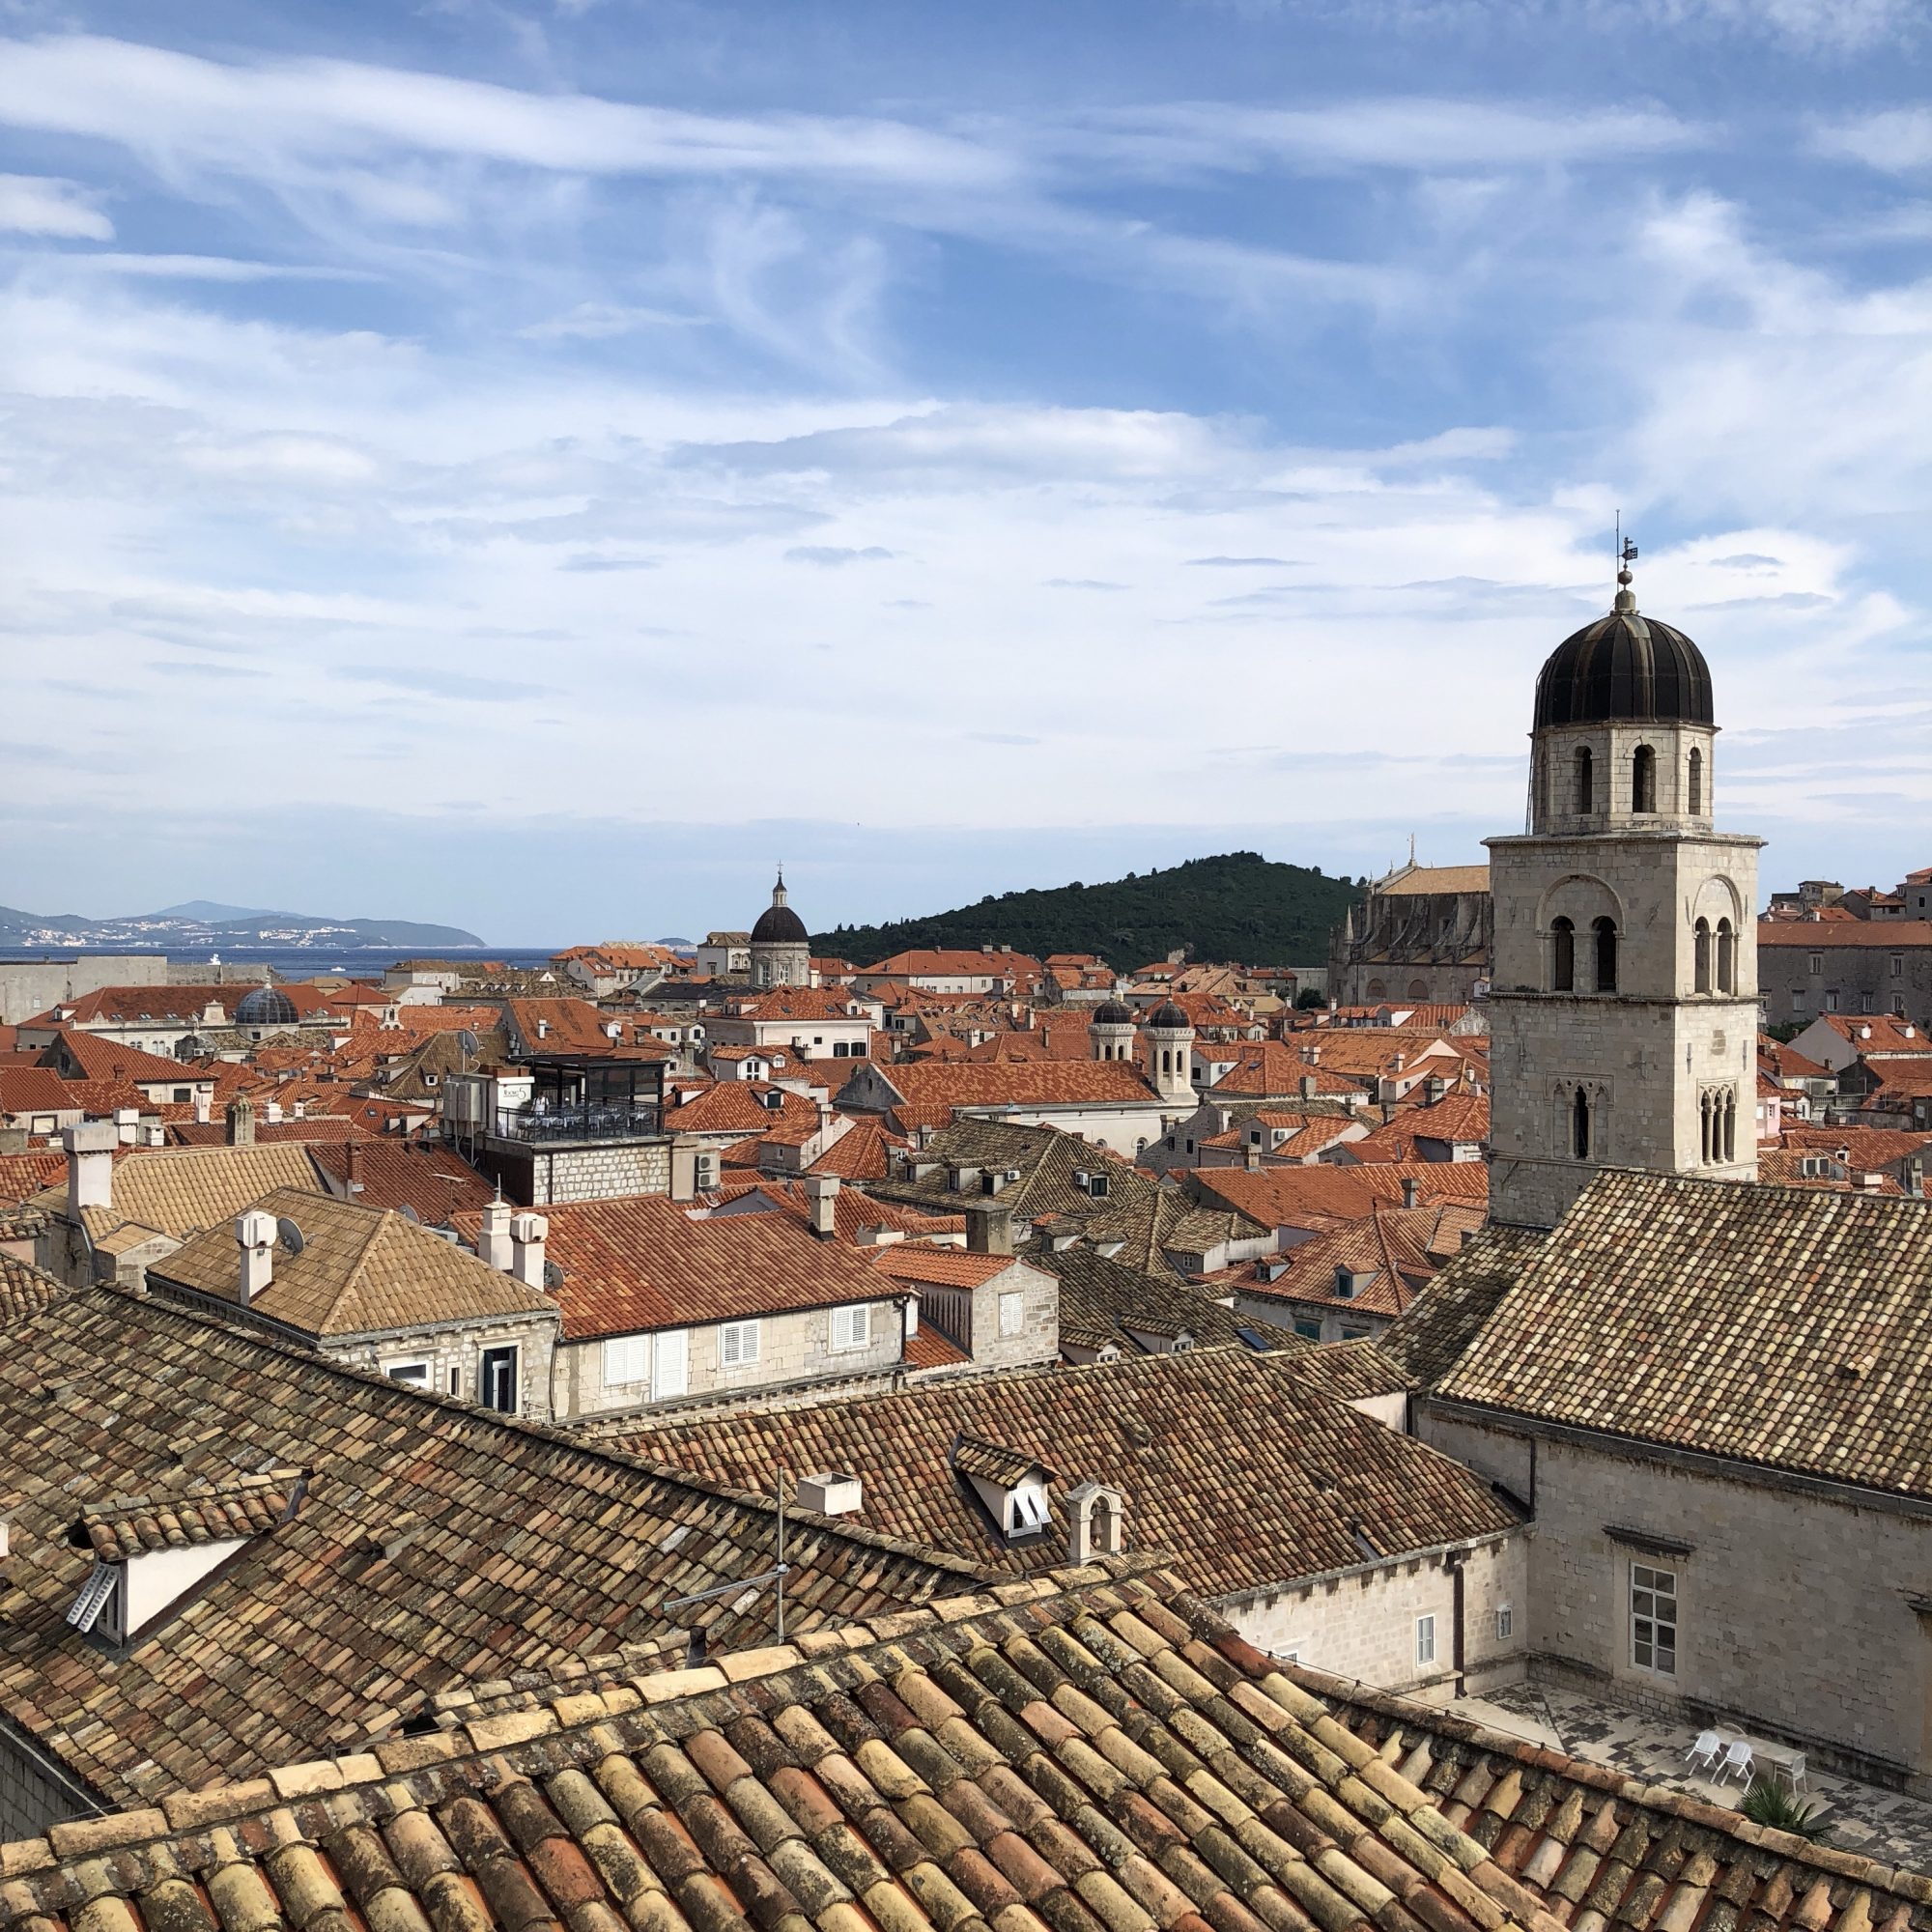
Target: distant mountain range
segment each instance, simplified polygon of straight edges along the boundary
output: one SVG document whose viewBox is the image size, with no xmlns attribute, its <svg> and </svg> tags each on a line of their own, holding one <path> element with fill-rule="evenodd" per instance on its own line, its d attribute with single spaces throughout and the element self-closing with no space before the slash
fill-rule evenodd
<svg viewBox="0 0 1932 1932">
<path fill-rule="evenodd" d="M 1354 883 L 1246 851 L 1200 859 L 1105 883 L 1007 893 L 956 910 L 882 925 L 838 928 L 812 936 L 812 951 L 865 965 L 912 948 L 971 948 L 1002 943 L 1043 959 L 1050 952 L 1094 952 L 1117 970 L 1131 971 L 1183 948 L 1193 960 L 1304 966 L 1326 964 L 1330 933 L 1361 894 Z"/>
<path fill-rule="evenodd" d="M 266 948 L 337 950 L 360 947 L 420 949 L 483 947 L 486 943 L 476 935 L 455 926 L 399 920 L 333 919 L 194 900 L 140 915 L 96 920 L 74 915 L 42 915 L 0 906 L 0 945 L 18 947 L 61 947 L 159 949 Z"/>
</svg>

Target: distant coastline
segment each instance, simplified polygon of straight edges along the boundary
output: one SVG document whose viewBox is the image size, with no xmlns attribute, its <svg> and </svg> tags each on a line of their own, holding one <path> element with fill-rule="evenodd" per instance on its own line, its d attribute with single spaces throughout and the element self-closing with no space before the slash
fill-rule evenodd
<svg viewBox="0 0 1932 1932">
<path fill-rule="evenodd" d="M 163 957 L 182 966 L 207 959 L 212 951 L 226 967 L 270 967 L 279 978 L 307 979 L 339 971 L 345 977 L 377 977 L 405 958 L 431 957 L 457 962 L 491 960 L 516 967 L 548 966 L 557 949 L 489 947 L 405 950 L 393 947 L 346 948 L 337 946 L 289 947 L 153 947 L 69 944 L 43 947 L 0 947 L 0 959 L 44 961 L 94 955 Z"/>
</svg>

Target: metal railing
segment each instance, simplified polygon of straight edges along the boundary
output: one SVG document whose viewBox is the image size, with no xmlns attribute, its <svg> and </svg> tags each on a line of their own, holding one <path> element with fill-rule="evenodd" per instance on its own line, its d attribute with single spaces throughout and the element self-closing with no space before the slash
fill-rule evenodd
<svg viewBox="0 0 1932 1932">
<path fill-rule="evenodd" d="M 646 1137 L 661 1133 L 662 1110 L 657 1106 L 617 1104 L 571 1108 L 498 1110 L 494 1130 L 498 1137 L 531 1143 L 559 1143 Z"/>
</svg>

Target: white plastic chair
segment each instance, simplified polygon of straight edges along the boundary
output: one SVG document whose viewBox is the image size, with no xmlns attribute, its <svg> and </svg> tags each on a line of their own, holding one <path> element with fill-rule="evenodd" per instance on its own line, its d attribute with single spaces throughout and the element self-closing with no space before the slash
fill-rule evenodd
<svg viewBox="0 0 1932 1932">
<path fill-rule="evenodd" d="M 1717 1781 L 1721 1781 L 1735 1770 L 1743 1786 L 1749 1787 L 1753 1774 L 1753 1753 L 1751 1746 L 1744 1739 L 1734 1739 L 1727 1746 L 1723 1759 L 1713 1776 Z"/>
<path fill-rule="evenodd" d="M 1723 1742 L 1714 1730 L 1706 1729 L 1700 1733 L 1687 1753 L 1687 1762 L 1709 1773 L 1723 1747 Z"/>
<path fill-rule="evenodd" d="M 1784 1762 L 1783 1771 L 1788 1787 L 1795 1793 L 1800 1790 L 1809 1791 L 1806 1774 L 1806 1762 L 1804 1754 L 1793 1754 Z"/>
</svg>

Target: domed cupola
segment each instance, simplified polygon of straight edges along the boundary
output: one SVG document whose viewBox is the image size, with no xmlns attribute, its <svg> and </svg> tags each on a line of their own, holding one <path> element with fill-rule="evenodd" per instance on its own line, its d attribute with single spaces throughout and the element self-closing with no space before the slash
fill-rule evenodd
<svg viewBox="0 0 1932 1932">
<path fill-rule="evenodd" d="M 761 989 L 811 984 L 809 932 L 801 918 L 790 908 L 781 869 L 777 878 L 770 906 L 759 916 L 751 932 L 750 945 L 753 985 Z"/>
<path fill-rule="evenodd" d="M 1537 681 L 1534 724 L 1537 728 L 1619 722 L 1714 724 L 1712 679 L 1702 652 L 1688 636 L 1668 624 L 1638 614 L 1627 561 L 1620 571 L 1613 610 L 1567 638 L 1545 663 Z"/>
</svg>

